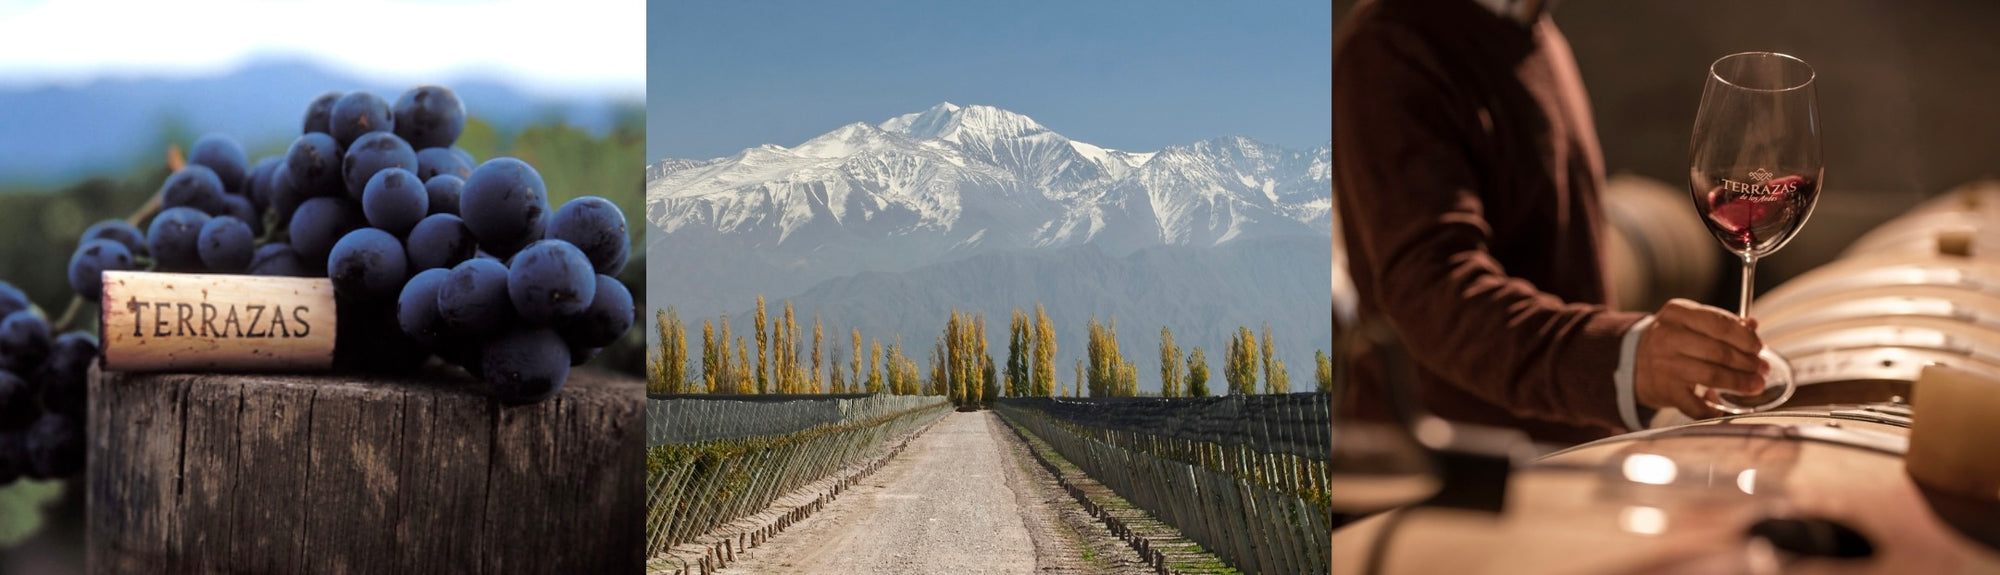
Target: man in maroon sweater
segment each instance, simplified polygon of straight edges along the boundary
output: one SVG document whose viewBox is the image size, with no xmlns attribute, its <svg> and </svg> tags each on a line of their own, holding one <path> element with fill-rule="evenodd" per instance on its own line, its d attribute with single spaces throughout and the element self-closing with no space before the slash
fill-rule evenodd
<svg viewBox="0 0 2000 575">
<path fill-rule="evenodd" d="M 1351 11 L 1336 38 L 1333 86 L 1334 162 L 1343 235 L 1362 320 L 1387 326 L 1414 361 L 1417 394 L 1428 411 L 1447 419 L 1518 428 L 1542 442 L 1577 443 L 1643 427 L 1652 410 L 1671 407 L 1697 418 L 1719 415 L 1694 394 L 1697 385 L 1755 393 L 1763 387 L 1756 334 L 1727 311 L 1676 299 L 1652 315 L 1612 310 L 1601 260 L 1599 191 L 1604 170 L 1588 102 L 1567 43 L 1545 12 L 1544 0 L 1364 0 Z M 1383 413 L 1382 364 L 1367 350 L 1356 360 L 1350 400 L 1363 412 Z"/>
</svg>

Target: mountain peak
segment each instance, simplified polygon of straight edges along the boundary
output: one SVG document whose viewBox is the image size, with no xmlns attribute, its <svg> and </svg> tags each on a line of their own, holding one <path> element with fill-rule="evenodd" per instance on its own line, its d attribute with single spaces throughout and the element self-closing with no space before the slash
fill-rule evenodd
<svg viewBox="0 0 2000 575">
<path fill-rule="evenodd" d="M 946 101 L 921 112 L 899 116 L 881 124 L 880 129 L 887 132 L 900 134 L 919 140 L 942 140 L 961 143 L 969 137 L 984 139 L 1017 138 L 1052 132 L 1027 116 L 993 106 L 981 105 L 959 106 Z"/>
<path fill-rule="evenodd" d="M 872 125 L 860 122 L 845 125 L 832 131 L 813 138 L 792 149 L 792 153 L 804 157 L 827 158 L 837 158 L 868 150 L 889 139 L 891 135 Z"/>
<path fill-rule="evenodd" d="M 844 251 L 849 240 L 874 246 L 860 252 L 898 255 L 877 262 L 953 257 L 992 250 L 1079 245 L 1094 242 L 1118 252 L 1158 245 L 1217 245 L 1253 237 L 1330 233 L 1325 196 L 1326 168 L 1306 152 L 1289 150 L 1241 136 L 1212 138 L 1151 152 L 1125 152 L 1065 138 L 1022 114 L 986 105 L 961 106 L 947 102 L 876 124 L 850 123 L 790 148 L 768 145 L 697 166 L 662 164 L 648 185 L 649 217 L 658 229 L 671 233 L 691 229 L 760 244 L 833 245 Z M 841 259 L 829 253 L 800 252 L 799 257 Z"/>
</svg>

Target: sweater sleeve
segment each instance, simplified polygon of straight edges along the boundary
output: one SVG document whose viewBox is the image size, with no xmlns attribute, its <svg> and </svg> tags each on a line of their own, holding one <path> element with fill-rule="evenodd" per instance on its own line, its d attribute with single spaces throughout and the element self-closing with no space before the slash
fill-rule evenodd
<svg viewBox="0 0 2000 575">
<path fill-rule="evenodd" d="M 1472 98 L 1460 96 L 1414 37 L 1381 28 L 1359 32 L 1336 62 L 1333 99 L 1335 168 L 1343 225 L 1351 227 L 1360 244 L 1347 246 L 1366 267 L 1352 272 L 1365 277 L 1375 309 L 1386 315 L 1413 357 L 1425 368 L 1455 386 L 1526 419 L 1623 428 L 1614 379 L 1623 335 L 1643 314 L 1613 311 L 1600 304 L 1566 302 L 1507 272 L 1488 250 L 1494 233 L 1486 218 L 1474 142 L 1484 136 Z"/>
</svg>

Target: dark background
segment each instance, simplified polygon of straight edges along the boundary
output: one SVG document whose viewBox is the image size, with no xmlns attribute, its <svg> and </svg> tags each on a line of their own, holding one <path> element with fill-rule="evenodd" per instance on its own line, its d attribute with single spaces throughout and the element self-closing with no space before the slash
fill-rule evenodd
<svg viewBox="0 0 2000 575">
<path fill-rule="evenodd" d="M 1824 142 L 1825 186 L 1812 220 L 1785 249 L 1759 264 L 1759 291 L 1832 259 L 1850 240 L 1926 198 L 2000 171 L 2000 67 L 2000 3 L 1981 0 L 1890 2 L 1875 0 L 1563 0 L 1552 15 L 1570 42 L 1589 93 L 1609 174 L 1626 171 L 1685 187 L 1688 139 L 1709 63 L 1723 55 L 1765 49 L 1796 55 L 1815 66 Z M 1737 271 L 1718 275 L 1719 288 L 1703 299 L 1733 309 Z M 1355 2 L 1334 0 L 1336 30 Z"/>
</svg>

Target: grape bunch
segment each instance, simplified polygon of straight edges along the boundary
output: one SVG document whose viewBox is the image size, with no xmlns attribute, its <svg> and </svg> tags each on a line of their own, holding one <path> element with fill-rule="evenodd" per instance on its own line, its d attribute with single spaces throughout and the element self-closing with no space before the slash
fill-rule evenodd
<svg viewBox="0 0 2000 575">
<path fill-rule="evenodd" d="M 98 355 L 98 339 L 85 332 L 72 332 L 53 337 L 46 317 L 31 304 L 23 292 L 6 282 L 0 282 L 0 487 L 21 478 L 46 479 L 66 478 L 82 470 L 85 456 L 84 429 L 88 368 Z"/>
<path fill-rule="evenodd" d="M 335 363 L 344 368 L 388 372 L 411 371 L 435 355 L 480 377 L 490 395 L 509 404 L 537 402 L 558 392 L 573 365 L 581 365 L 627 332 L 637 319 L 631 293 L 613 277 L 623 270 L 630 250 L 625 216 L 610 200 L 583 195 L 551 211 L 544 180 L 528 162 L 503 156 L 480 163 L 454 144 L 465 128 L 465 108 L 451 89 L 422 85 L 405 92 L 393 103 L 367 92 L 327 93 L 309 103 L 300 134 L 283 155 L 249 164 L 241 147 L 224 136 L 205 136 L 190 149 L 188 165 L 170 176 L 160 189 L 161 210 L 143 235 L 132 225 L 110 220 L 92 227 L 70 262 L 71 285 L 82 298 L 101 298 L 101 271 L 130 269 L 330 278 L 339 304 Z"/>
</svg>

